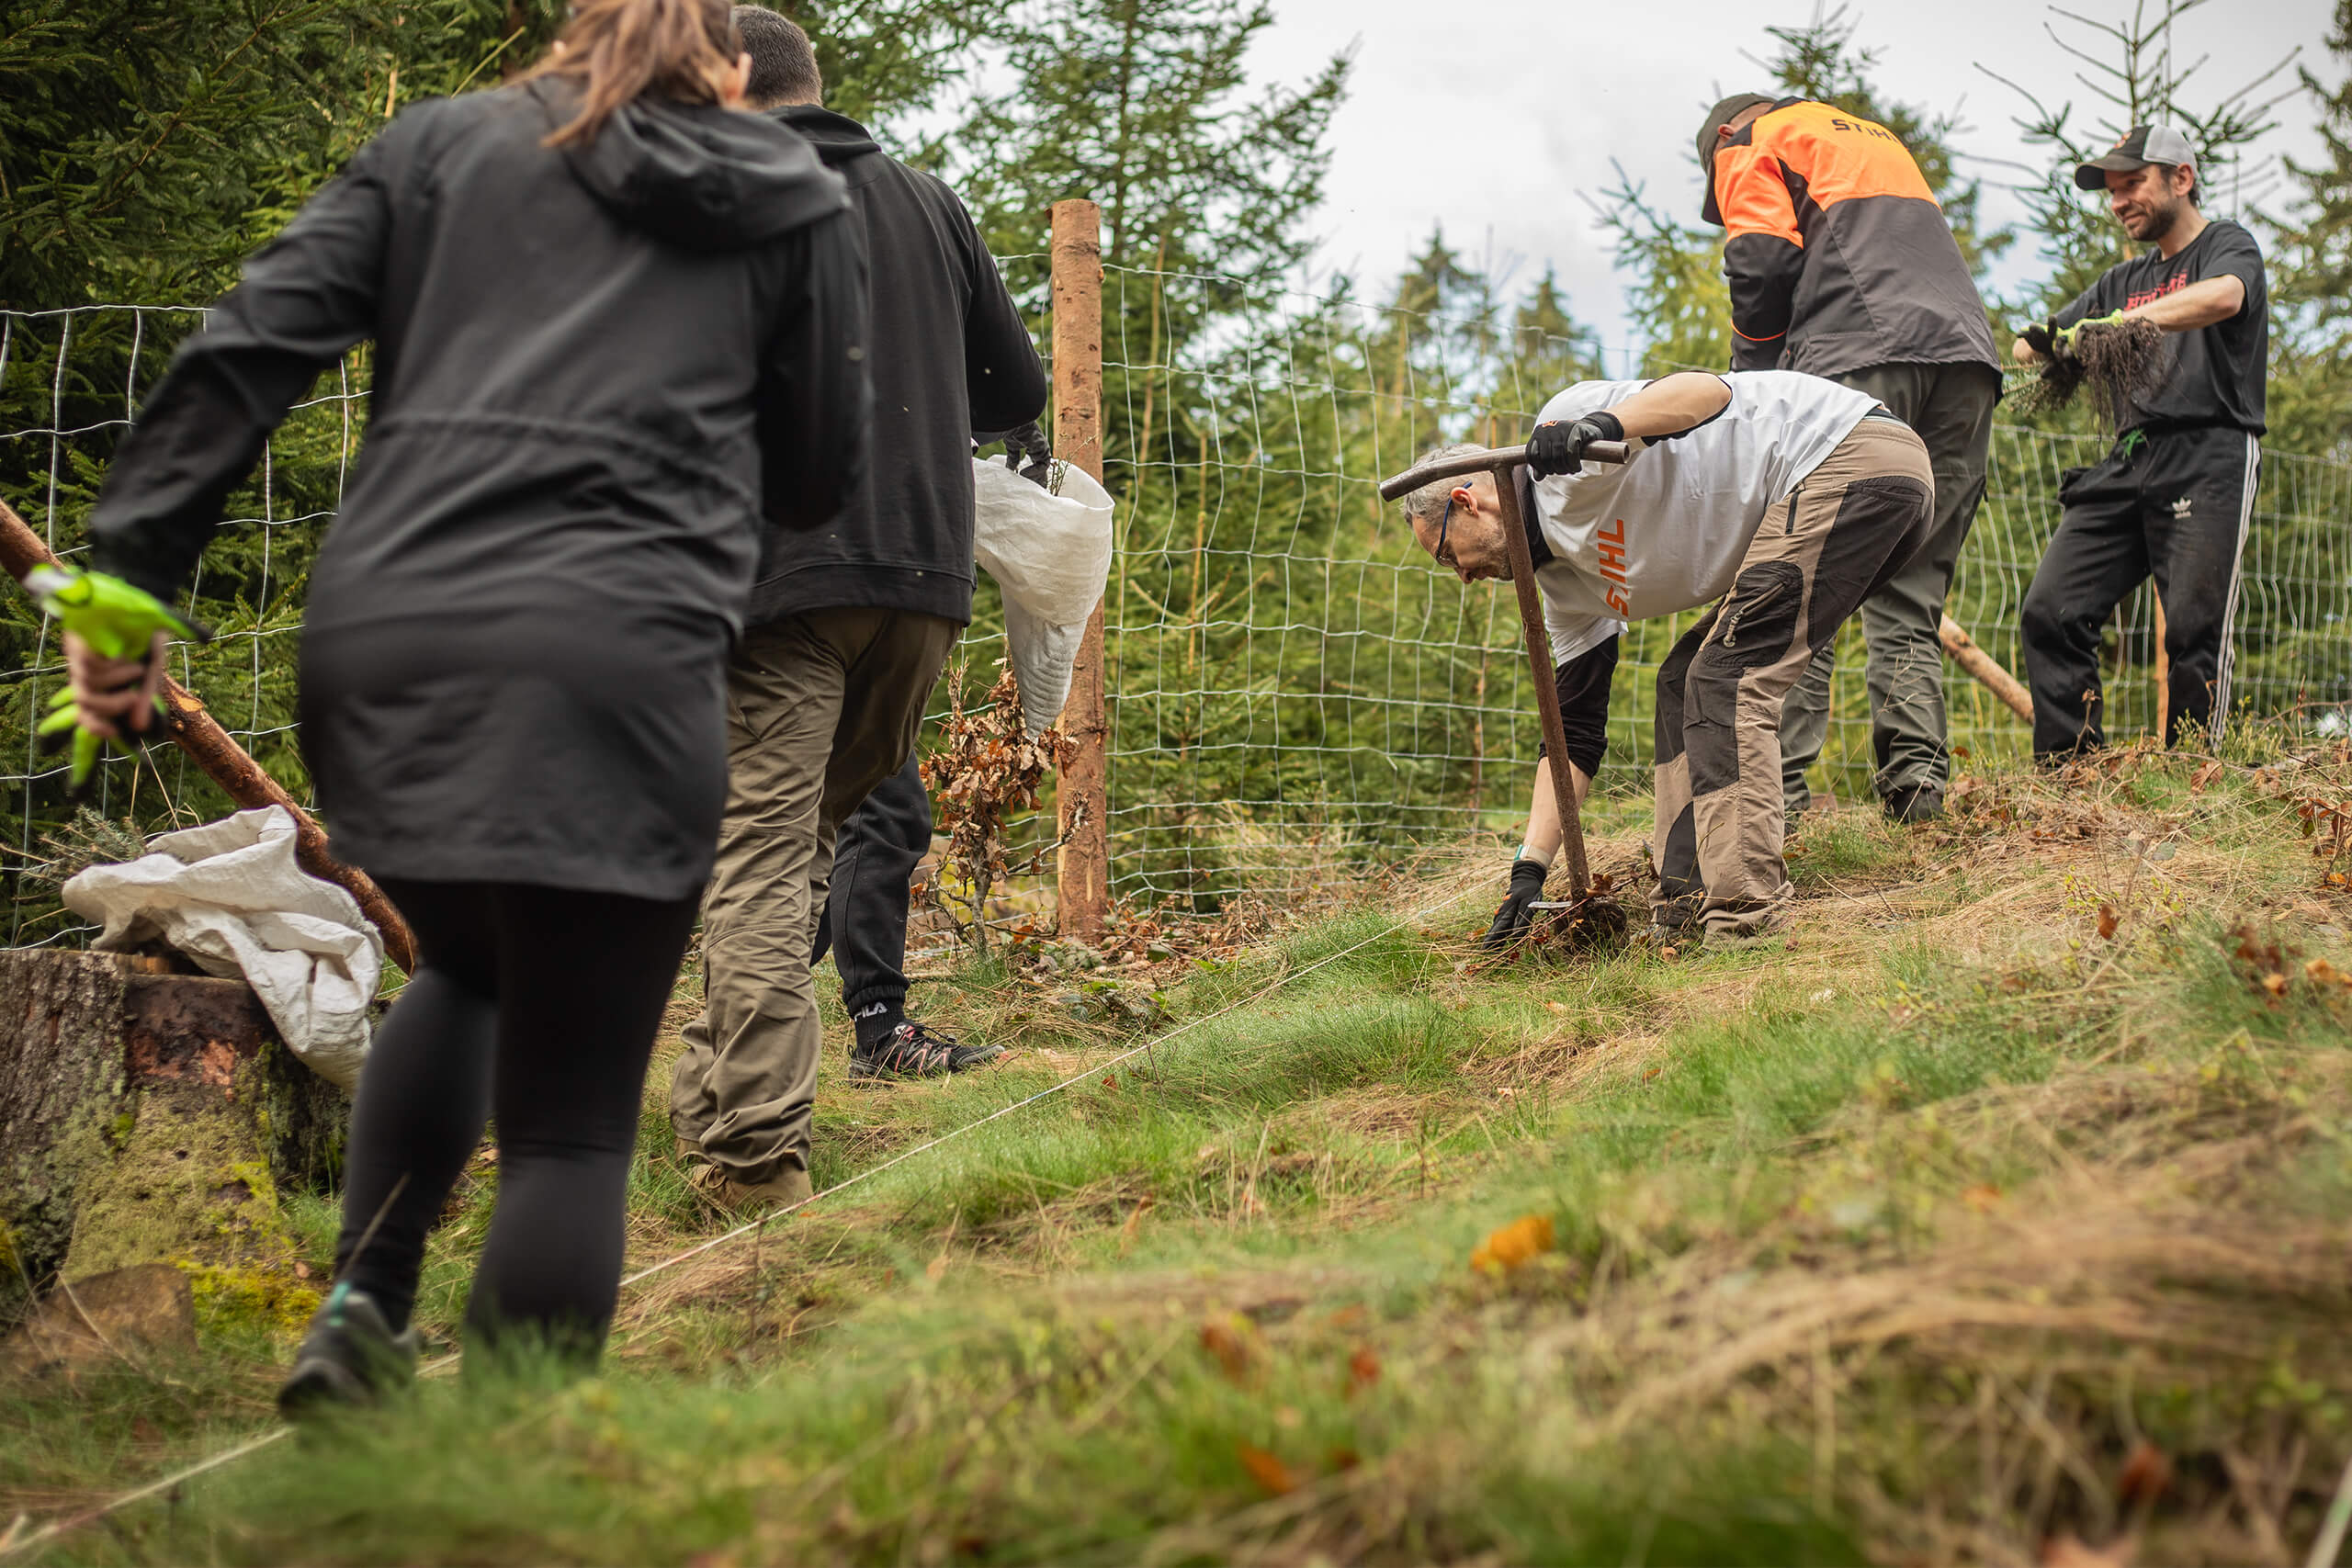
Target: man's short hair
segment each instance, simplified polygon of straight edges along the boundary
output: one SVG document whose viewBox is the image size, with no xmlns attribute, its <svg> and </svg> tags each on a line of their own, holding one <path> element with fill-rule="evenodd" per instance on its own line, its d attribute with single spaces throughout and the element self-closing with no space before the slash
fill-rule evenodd
<svg viewBox="0 0 2352 1568">
<path fill-rule="evenodd" d="M 738 5 L 732 15 L 752 64 L 744 97 L 753 108 L 767 108 L 787 104 L 820 103 L 824 85 L 809 38 L 798 25 L 780 14 L 759 6 Z"/>
<path fill-rule="evenodd" d="M 1428 518 L 1434 521 L 1441 516 L 1450 493 L 1473 476 L 1461 476 L 1432 481 L 1408 493 L 1403 499 L 1403 506 L 1408 519 Z M 1436 446 L 1424 452 L 1416 461 L 1415 467 L 1486 450 L 1474 445 L 1456 444 Z"/>
</svg>

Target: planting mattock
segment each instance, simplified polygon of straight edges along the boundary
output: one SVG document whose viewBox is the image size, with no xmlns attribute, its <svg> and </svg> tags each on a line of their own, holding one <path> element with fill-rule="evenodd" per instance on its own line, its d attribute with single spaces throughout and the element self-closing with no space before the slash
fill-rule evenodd
<svg viewBox="0 0 2352 1568">
<path fill-rule="evenodd" d="M 1464 453 L 1415 468 L 1384 481 L 1378 489 L 1383 500 L 1396 500 L 1436 480 L 1483 472 L 1493 475 L 1547 754 L 1552 761 L 1551 781 L 1563 829 L 1573 900 L 1581 902 L 1590 894 L 1590 878 L 1582 832 L 1566 757 L 1565 732 L 1532 559 L 1511 470 L 1526 462 L 1524 446 Z M 1585 450 L 1584 461 L 1621 465 L 1631 456 L 1623 442 L 1593 442 Z"/>
</svg>

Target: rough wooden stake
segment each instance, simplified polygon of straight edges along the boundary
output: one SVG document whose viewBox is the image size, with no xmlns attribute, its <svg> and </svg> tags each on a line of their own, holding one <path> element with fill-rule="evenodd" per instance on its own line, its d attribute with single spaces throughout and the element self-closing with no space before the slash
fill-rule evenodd
<svg viewBox="0 0 2352 1568">
<path fill-rule="evenodd" d="M 2020 682 L 1979 646 L 1955 621 L 1948 615 L 1942 617 L 1939 635 L 1945 650 L 1957 664 L 1989 689 L 2019 717 L 2030 724 L 2035 716 L 2030 694 Z"/>
<path fill-rule="evenodd" d="M 1109 908 L 1107 818 L 1107 725 L 1104 692 L 1104 615 L 1099 602 L 1089 620 L 1074 666 L 1070 691 L 1060 723 L 1058 807 L 1057 898 L 1061 935 L 1092 944 L 1102 937 Z M 1054 453 L 1100 481 L 1103 474 L 1101 421 L 1102 345 L 1100 209 L 1091 200 L 1064 200 L 1053 205 L 1051 240 L 1054 421 Z"/>
<path fill-rule="evenodd" d="M 2169 746 L 2169 694 L 2170 662 L 2166 643 L 2167 634 L 2166 617 L 2161 596 L 2152 586 L 2151 595 L 2154 605 L 2154 681 L 2156 718 L 2155 732 L 2160 745 Z"/>
<path fill-rule="evenodd" d="M 329 852 L 326 834 L 301 806 L 212 718 L 199 699 L 166 676 L 162 691 L 167 709 L 164 731 L 242 808 L 283 807 L 293 819 L 297 829 L 297 859 L 305 871 L 348 890 L 383 938 L 387 956 L 405 974 L 414 972 L 413 938 L 396 908 L 366 873 L 337 862 Z M 5 501 L 0 501 L 0 569 L 17 582 L 38 567 L 62 565 L 41 539 Z"/>
</svg>

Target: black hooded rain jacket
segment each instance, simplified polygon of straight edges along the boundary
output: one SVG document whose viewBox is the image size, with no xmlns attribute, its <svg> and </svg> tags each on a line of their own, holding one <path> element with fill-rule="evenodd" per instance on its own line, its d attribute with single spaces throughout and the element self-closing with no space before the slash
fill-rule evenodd
<svg viewBox="0 0 2352 1568">
<path fill-rule="evenodd" d="M 252 260 L 203 333 L 186 343 L 119 452 L 93 519 L 94 562 L 168 597 L 191 571 L 231 489 L 251 470 L 269 433 L 321 371 L 367 337 L 377 344 L 367 439 L 313 571 L 305 611 L 302 742 L 337 854 L 379 874 L 419 880 L 512 881 L 664 899 L 690 895 L 708 874 L 725 787 L 723 663 L 766 531 L 815 528 L 838 513 L 861 479 L 869 409 L 863 258 L 842 185 L 800 138 L 763 116 L 648 100 L 624 108 L 589 146 L 548 150 L 542 139 L 571 117 L 571 89 L 544 80 L 408 107 Z"/>
<path fill-rule="evenodd" d="M 974 585 L 974 491 L 970 460 L 972 434 L 1009 431 L 1040 416 L 1048 389 L 1033 342 L 967 211 L 947 186 L 884 154 L 859 123 L 817 106 L 793 106 L 771 111 L 775 118 L 811 141 L 827 166 L 842 174 L 865 235 L 871 273 L 875 419 L 869 474 L 845 513 L 814 534 L 773 539 L 752 599 L 752 619 L 763 622 L 823 608 L 865 607 L 910 611 L 968 623 Z"/>
</svg>

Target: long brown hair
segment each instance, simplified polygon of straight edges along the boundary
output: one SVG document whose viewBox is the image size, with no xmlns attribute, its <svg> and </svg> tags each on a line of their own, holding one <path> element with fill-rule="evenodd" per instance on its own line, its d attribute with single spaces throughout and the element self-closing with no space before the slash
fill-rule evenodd
<svg viewBox="0 0 2352 1568">
<path fill-rule="evenodd" d="M 717 84 L 721 73 L 734 68 L 744 48 L 728 0 L 580 0 L 551 53 L 526 75 L 564 79 L 578 85 L 582 98 L 576 117 L 545 139 L 549 147 L 593 141 L 614 113 L 640 96 L 650 95 L 689 103 L 711 104 L 718 101 Z"/>
</svg>

